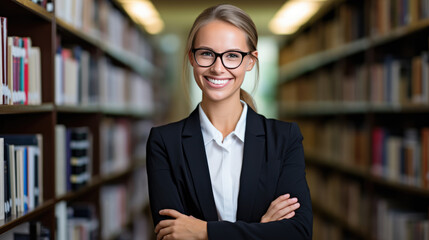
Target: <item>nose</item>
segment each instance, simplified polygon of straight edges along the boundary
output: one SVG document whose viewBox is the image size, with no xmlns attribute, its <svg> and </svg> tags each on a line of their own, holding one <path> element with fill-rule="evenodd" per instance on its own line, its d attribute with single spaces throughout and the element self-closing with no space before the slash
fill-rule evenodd
<svg viewBox="0 0 429 240">
<path fill-rule="evenodd" d="M 214 72 L 222 72 L 226 69 L 224 67 L 220 56 L 217 56 L 215 60 L 215 61 L 211 67 L 211 71 Z"/>
</svg>

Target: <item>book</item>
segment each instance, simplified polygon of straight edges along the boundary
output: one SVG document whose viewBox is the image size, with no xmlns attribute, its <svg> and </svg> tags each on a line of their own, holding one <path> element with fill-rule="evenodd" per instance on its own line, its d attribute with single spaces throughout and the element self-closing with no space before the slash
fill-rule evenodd
<svg viewBox="0 0 429 240">
<path fill-rule="evenodd" d="M 55 174 L 56 196 L 60 196 L 66 193 L 67 191 L 67 177 L 66 171 L 67 173 L 66 164 L 66 127 L 63 125 L 56 125 L 55 130 L 55 153 L 56 165 Z"/>
<path fill-rule="evenodd" d="M 5 185 L 6 187 L 5 174 L 4 147 L 4 139 L 2 138 L 0 138 L 0 220 L 2 220 L 4 219 L 6 214 L 5 211 L 6 196 L 6 192 Z"/>
<path fill-rule="evenodd" d="M 12 212 L 14 215 L 31 210 L 38 206 L 43 200 L 42 176 L 43 176 L 41 168 L 43 163 L 42 150 L 42 138 L 40 134 L 34 135 L 21 135 L 0 135 L 2 137 L 9 147 L 9 162 L 11 194 L 11 202 Z"/>
</svg>

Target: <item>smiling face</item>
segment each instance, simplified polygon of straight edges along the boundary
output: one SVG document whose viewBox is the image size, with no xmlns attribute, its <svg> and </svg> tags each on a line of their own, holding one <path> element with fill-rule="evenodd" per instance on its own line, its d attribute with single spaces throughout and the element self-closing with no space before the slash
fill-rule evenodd
<svg viewBox="0 0 429 240">
<path fill-rule="evenodd" d="M 207 102 L 216 102 L 234 100 L 240 100 L 240 88 L 243 82 L 246 71 L 250 71 L 253 67 L 256 61 L 249 55 L 245 56 L 241 64 L 238 68 L 232 69 L 225 68 L 219 56 L 212 66 L 206 67 L 201 67 L 196 63 L 192 52 L 190 52 L 188 57 L 193 68 L 194 77 L 197 84 L 203 92 L 203 101 Z M 195 37 L 193 49 L 201 48 L 211 50 L 217 53 L 221 53 L 232 50 L 235 51 L 248 52 L 249 49 L 244 31 L 226 22 L 215 20 L 200 28 Z M 257 58 L 257 51 L 251 53 Z M 225 55 L 224 59 L 228 57 L 228 54 Z M 233 54 L 229 57 L 235 57 Z"/>
</svg>

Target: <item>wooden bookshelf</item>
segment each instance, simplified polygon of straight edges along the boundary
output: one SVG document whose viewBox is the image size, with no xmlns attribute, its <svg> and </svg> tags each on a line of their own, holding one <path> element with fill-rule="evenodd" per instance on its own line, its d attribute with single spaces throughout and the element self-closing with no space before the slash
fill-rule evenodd
<svg viewBox="0 0 429 240">
<path fill-rule="evenodd" d="M 354 228 L 347 223 L 347 217 L 338 216 L 337 210 L 348 206 L 338 206 L 338 209 L 326 208 L 320 202 L 313 202 L 314 214 L 333 223 L 337 227 L 350 239 L 376 239 L 388 230 L 376 214 L 384 206 L 388 206 L 382 211 L 390 221 L 397 211 L 403 214 L 419 212 L 429 220 L 428 205 L 429 190 L 427 182 L 423 177 L 426 173 L 424 167 L 427 159 L 421 149 L 426 149 L 424 131 L 429 126 L 425 121 L 429 113 L 429 97 L 426 101 L 426 93 L 429 83 L 423 71 L 429 68 L 429 63 L 426 57 L 429 50 L 429 9 L 413 8 L 417 11 L 407 12 L 400 8 L 385 8 L 390 1 L 359 1 L 343 0 L 334 1 L 307 23 L 295 34 L 285 38 L 283 48 L 280 52 L 280 72 L 278 90 L 279 116 L 286 121 L 296 121 L 300 125 L 304 138 L 304 146 L 309 183 L 313 181 L 315 196 L 324 199 L 320 194 L 320 187 L 329 194 L 328 188 L 335 193 L 335 202 L 347 204 L 344 199 L 355 197 L 360 193 L 363 199 L 354 200 L 369 206 L 352 209 L 353 213 L 358 212 L 366 217 L 362 222 L 368 223 L 371 228 L 366 232 Z M 348 10 L 354 11 L 360 22 L 346 22 Z M 348 26 L 347 30 L 364 33 L 362 35 L 344 35 L 344 26 Z M 404 0 L 408 5 L 419 6 L 420 0 L 412 1 Z M 332 38 L 326 38 L 326 33 L 321 30 L 331 30 L 334 29 Z M 401 79 L 395 90 L 391 86 L 393 79 Z M 400 155 L 404 152 L 416 154 L 412 161 L 405 155 Z M 317 47 L 303 45 L 296 41 L 314 43 Z M 395 62 L 398 72 L 392 72 L 391 62 Z M 416 90 L 421 82 L 422 86 L 422 94 Z M 326 44 L 327 39 L 339 44 Z M 322 236 L 313 236 L 317 239 L 327 239 Z M 377 161 L 379 156 L 383 156 L 382 162 Z M 391 147 L 396 143 L 401 144 L 396 148 Z M 329 223 L 326 228 L 329 232 Z"/>
<path fill-rule="evenodd" d="M 35 113 L 52 112 L 54 108 L 54 105 L 49 103 L 45 103 L 47 104 L 37 105 L 0 105 L 0 114 L 18 114 Z"/>
<path fill-rule="evenodd" d="M 102 139 L 100 139 L 100 126 L 105 118 L 111 118 L 127 121 L 131 125 L 141 120 L 152 119 L 153 113 L 141 108 L 123 107 L 108 107 L 101 104 L 84 106 L 78 105 L 56 105 L 55 100 L 55 55 L 57 48 L 57 35 L 67 44 L 74 46 L 79 46 L 98 56 L 106 56 L 111 60 L 111 64 L 127 71 L 153 83 L 153 76 L 157 69 L 152 60 L 138 55 L 130 50 L 125 50 L 108 42 L 104 39 L 89 34 L 75 27 L 38 5 L 29 0 L 1 0 L 0 5 L 0 16 L 8 19 L 8 36 L 30 37 L 33 45 L 41 48 L 42 105 L 0 105 L 0 134 L 41 134 L 43 138 L 43 202 L 34 209 L 27 212 L 0 222 L 0 235 L 25 222 L 37 221 L 50 230 L 51 239 L 55 239 L 57 231 L 57 222 L 55 214 L 56 205 L 61 202 L 73 203 L 78 202 L 87 202 L 94 205 L 97 210 L 98 217 L 100 217 L 100 188 L 113 183 L 126 184 L 131 180 L 135 169 L 145 166 L 145 161 L 143 157 L 137 158 L 131 156 L 131 162 L 127 168 L 105 175 L 101 175 L 100 166 L 102 161 L 101 154 Z M 55 183 L 56 179 L 56 127 L 59 123 L 67 128 L 86 127 L 90 130 L 92 137 L 92 168 L 91 181 L 82 188 L 57 196 Z M 110 5 L 121 13 L 125 13 L 115 5 Z M 133 25 L 139 32 L 143 29 L 139 26 Z M 145 33 L 141 34 L 146 38 L 151 38 Z M 148 40 L 149 48 L 154 48 Z M 129 19 L 127 15 L 123 18 Z M 111 4 L 110 0 L 105 1 Z"/>
<path fill-rule="evenodd" d="M 68 38 L 80 42 L 85 45 L 89 45 L 96 48 L 108 56 L 121 63 L 134 71 L 140 75 L 146 77 L 150 77 L 156 72 L 156 68 L 151 62 L 128 51 L 124 50 L 106 42 L 106 41 L 100 38 L 97 33 L 91 34 L 82 31 L 69 24 L 56 16 L 55 20 L 58 27 L 58 31 L 63 34 Z"/>
<path fill-rule="evenodd" d="M 312 202 L 313 211 L 323 216 L 331 221 L 335 224 L 346 230 L 347 232 L 351 233 L 356 237 L 359 239 L 371 239 L 370 234 L 358 228 L 347 223 L 347 220 L 342 216 L 337 215 L 333 214 L 321 206 L 323 205 L 317 202 L 313 201 Z"/>
<path fill-rule="evenodd" d="M 309 55 L 287 64 L 280 66 L 280 83 L 285 83 L 293 80 L 300 76 L 318 69 L 327 65 L 343 59 L 355 54 L 362 53 L 376 47 L 392 42 L 401 40 L 401 38 L 407 37 L 412 34 L 425 31 L 429 28 L 429 19 L 425 19 L 409 26 L 404 26 L 393 30 L 386 35 L 376 36 L 372 36 L 361 39 L 327 50 Z"/>
</svg>

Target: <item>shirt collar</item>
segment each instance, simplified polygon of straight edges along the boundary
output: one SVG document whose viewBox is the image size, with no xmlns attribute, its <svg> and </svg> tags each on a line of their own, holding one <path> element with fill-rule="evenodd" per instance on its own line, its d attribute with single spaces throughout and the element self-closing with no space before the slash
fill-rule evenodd
<svg viewBox="0 0 429 240">
<path fill-rule="evenodd" d="M 200 122 L 204 143 L 206 145 L 212 140 L 218 140 L 220 143 L 222 140 L 222 133 L 214 127 L 204 112 L 201 106 L 201 104 L 200 103 L 198 107 L 199 111 Z M 246 119 L 248 108 L 247 104 L 244 101 L 240 100 L 243 106 L 243 108 L 239 121 L 238 120 L 235 130 L 230 134 L 233 134 L 237 136 L 243 143 L 244 141 L 246 123 Z"/>
</svg>

